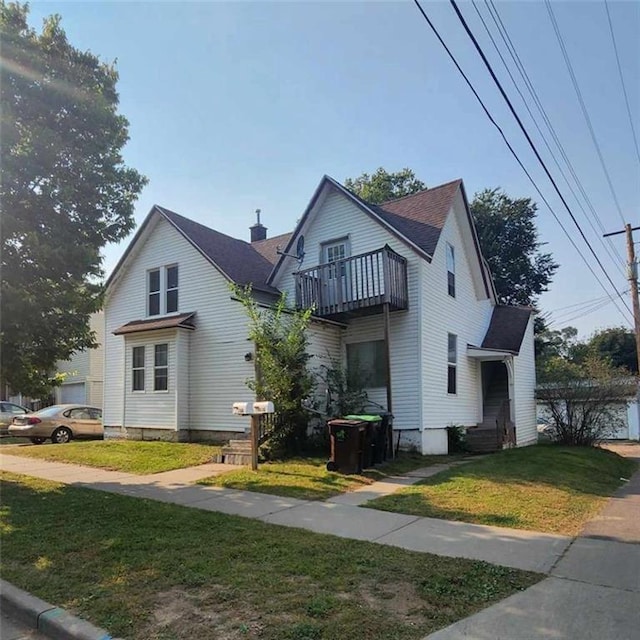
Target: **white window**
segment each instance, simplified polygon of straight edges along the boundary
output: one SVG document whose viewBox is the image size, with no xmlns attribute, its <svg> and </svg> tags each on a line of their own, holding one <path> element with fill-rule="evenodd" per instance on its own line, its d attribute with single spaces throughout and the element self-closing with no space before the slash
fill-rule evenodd
<svg viewBox="0 0 640 640">
<path fill-rule="evenodd" d="M 385 342 L 382 340 L 347 344 L 347 371 L 350 385 L 367 388 L 385 387 L 387 383 L 387 370 Z"/>
<path fill-rule="evenodd" d="M 168 344 L 158 344 L 154 346 L 154 391 L 168 391 Z"/>
<path fill-rule="evenodd" d="M 447 392 L 450 394 L 457 394 L 457 336 L 454 334 L 448 333 L 448 361 Z"/>
<path fill-rule="evenodd" d="M 168 314 L 173 313 L 178 311 L 178 265 L 172 265 L 147 271 L 147 289 L 148 293 L 147 314 L 149 316 Z"/>
<path fill-rule="evenodd" d="M 449 296 L 454 297 L 456 296 L 455 287 L 455 254 L 454 247 L 447 243 L 446 248 L 447 274 L 448 292 Z"/>
<path fill-rule="evenodd" d="M 325 243 L 322 245 L 321 258 L 321 262 L 332 264 L 345 259 L 349 256 L 349 252 L 348 239 L 346 238 L 341 239 Z M 331 267 L 330 266 L 328 274 L 329 278 L 334 278 L 338 275 L 343 276 L 345 275 L 345 265 L 343 262 L 340 266 L 340 274 L 337 273 L 337 266 Z"/>
<path fill-rule="evenodd" d="M 139 346 L 137 347 L 133 347 L 132 352 L 132 391 L 145 391 L 145 346 Z"/>
</svg>

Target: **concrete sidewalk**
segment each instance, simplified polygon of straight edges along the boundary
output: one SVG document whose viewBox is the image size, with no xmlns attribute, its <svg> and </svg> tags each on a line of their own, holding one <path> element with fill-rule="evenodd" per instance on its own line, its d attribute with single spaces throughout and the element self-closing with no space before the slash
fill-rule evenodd
<svg viewBox="0 0 640 640">
<path fill-rule="evenodd" d="M 608 501 L 604 509 L 586 525 L 581 536 L 575 539 L 552 569 L 548 578 L 528 589 L 453 625 L 428 636 L 428 640 L 634 640 L 640 635 L 640 500 L 640 470 Z M 617 453 L 640 460 L 640 445 L 617 445 L 614 449 Z"/>
<path fill-rule="evenodd" d="M 451 557 L 462 557 L 535 572 L 548 573 L 572 542 L 570 537 L 427 518 L 367 509 L 357 505 L 370 498 L 388 493 L 433 473 L 433 468 L 413 472 L 404 479 L 375 483 L 358 493 L 356 504 L 350 503 L 350 498 L 341 501 L 337 498 L 324 502 L 313 502 L 264 494 L 193 484 L 200 467 L 159 474 L 143 476 L 9 455 L 3 453 L 0 457 L 0 469 L 77 486 L 196 508 L 258 519 L 269 523 L 409 549 L 416 551 Z M 229 465 L 207 465 L 202 477 L 229 470 Z"/>
</svg>

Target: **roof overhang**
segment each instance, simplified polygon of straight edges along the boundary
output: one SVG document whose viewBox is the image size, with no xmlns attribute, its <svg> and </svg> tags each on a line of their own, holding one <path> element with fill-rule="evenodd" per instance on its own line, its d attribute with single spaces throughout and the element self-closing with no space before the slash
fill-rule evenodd
<svg viewBox="0 0 640 640">
<path fill-rule="evenodd" d="M 508 350 L 503 350 L 484 348 L 471 345 L 467 345 L 467 355 L 481 361 L 500 361 L 518 354 Z"/>
<path fill-rule="evenodd" d="M 155 318 L 140 320 L 135 320 L 125 324 L 113 331 L 113 335 L 122 335 L 167 329 L 176 329 L 178 328 L 192 330 L 196 328 L 192 321 L 196 312 L 192 312 L 161 318 Z"/>
</svg>

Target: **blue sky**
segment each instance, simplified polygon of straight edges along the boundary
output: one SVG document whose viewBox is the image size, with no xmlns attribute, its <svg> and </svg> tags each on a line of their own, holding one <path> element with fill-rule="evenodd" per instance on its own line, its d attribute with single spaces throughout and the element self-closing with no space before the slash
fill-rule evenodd
<svg viewBox="0 0 640 640">
<path fill-rule="evenodd" d="M 155 202 L 233 236 L 246 239 L 258 207 L 271 236 L 291 230 L 325 172 L 340 181 L 383 166 L 391 172 L 408 166 L 430 187 L 462 176 L 469 196 L 485 187 L 501 187 L 512 197 L 531 197 L 540 204 L 538 223 L 541 239 L 560 265 L 550 291 L 541 298 L 542 311 L 553 311 L 557 329 L 570 319 L 583 336 L 606 326 L 630 326 L 630 312 L 624 316 L 610 303 L 596 312 L 573 320 L 580 303 L 606 296 L 502 142 L 412 2 L 32 2 L 31 21 L 38 29 L 44 16 L 58 12 L 71 43 L 108 61 L 118 60 L 120 110 L 130 121 L 130 139 L 124 159 L 151 179 L 135 207 L 139 224 Z M 615 265 L 599 240 L 600 224 L 607 231 L 621 230 L 623 220 L 640 225 L 640 163 L 634 147 L 603 2 L 553 2 L 553 8 L 624 216 L 618 213 L 577 101 L 544 2 L 534 2 L 496 2 L 496 6 L 557 133 L 599 217 L 592 228 L 565 185 L 499 61 L 470 1 L 459 5 L 499 75 L 584 230 L 620 292 L 628 289 L 621 263 L 625 255 L 624 236 L 615 236 L 611 245 L 619 258 Z M 591 264 L 595 263 L 525 142 L 447 1 L 422 4 L 542 189 L 554 210 Z M 636 131 L 640 136 L 640 2 L 609 2 L 609 6 Z M 114 267 L 127 242 L 105 249 L 106 273 Z M 488 19 L 484 2 L 476 4 Z M 611 291 L 602 272 L 596 272 Z"/>
</svg>

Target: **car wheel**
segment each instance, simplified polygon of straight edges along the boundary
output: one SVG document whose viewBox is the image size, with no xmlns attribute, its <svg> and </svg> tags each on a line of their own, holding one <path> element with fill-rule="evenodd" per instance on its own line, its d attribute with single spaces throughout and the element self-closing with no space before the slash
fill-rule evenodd
<svg viewBox="0 0 640 640">
<path fill-rule="evenodd" d="M 54 444 L 68 443 L 72 438 L 72 434 L 71 430 L 66 427 L 60 427 L 53 432 L 51 439 Z"/>
<path fill-rule="evenodd" d="M 33 444 L 39 445 L 44 443 L 46 439 L 47 438 L 37 437 L 31 437 L 30 440 Z"/>
</svg>

